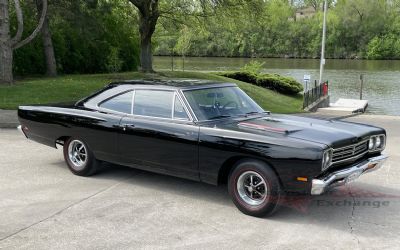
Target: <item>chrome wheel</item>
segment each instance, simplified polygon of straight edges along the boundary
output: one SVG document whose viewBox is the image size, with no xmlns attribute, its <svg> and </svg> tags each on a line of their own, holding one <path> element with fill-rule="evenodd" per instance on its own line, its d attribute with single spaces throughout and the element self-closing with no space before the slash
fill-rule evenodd
<svg viewBox="0 0 400 250">
<path fill-rule="evenodd" d="M 71 166 L 75 171 L 79 171 L 83 170 L 86 165 L 88 158 L 87 153 L 88 155 L 87 150 L 83 142 L 82 142 L 78 140 L 75 140 L 71 141 L 68 147 L 68 153 L 69 159 L 72 164 L 72 166 Z"/>
<path fill-rule="evenodd" d="M 246 171 L 241 174 L 238 179 L 237 184 L 237 189 L 238 193 L 242 200 L 248 204 L 248 205 L 257 206 L 261 204 L 266 200 L 268 191 L 267 184 L 263 177 L 255 171 Z"/>
</svg>

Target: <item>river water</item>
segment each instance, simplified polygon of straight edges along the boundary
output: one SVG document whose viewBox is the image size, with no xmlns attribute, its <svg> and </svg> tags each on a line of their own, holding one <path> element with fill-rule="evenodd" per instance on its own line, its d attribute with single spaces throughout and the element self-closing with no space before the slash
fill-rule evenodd
<svg viewBox="0 0 400 250">
<path fill-rule="evenodd" d="M 335 102 L 339 98 L 346 98 L 359 99 L 360 93 L 360 74 L 364 75 L 363 99 L 369 101 L 368 113 L 392 115 L 400 115 L 400 61 L 386 60 L 379 61 L 369 60 L 349 60 L 327 59 L 323 79 L 329 81 L 329 89 L 331 97 L 331 102 Z M 293 77 L 303 83 L 304 75 L 311 75 L 311 79 L 319 79 L 319 59 L 283 59 L 275 58 L 273 59 L 256 59 L 265 63 L 263 67 L 263 72 L 268 73 L 275 73 Z M 186 57 L 185 62 L 185 69 L 193 71 L 221 71 L 238 70 L 251 60 L 247 58 Z M 171 69 L 171 57 L 154 57 L 154 69 L 162 70 Z M 174 58 L 174 70 L 182 70 L 182 58 Z"/>
</svg>

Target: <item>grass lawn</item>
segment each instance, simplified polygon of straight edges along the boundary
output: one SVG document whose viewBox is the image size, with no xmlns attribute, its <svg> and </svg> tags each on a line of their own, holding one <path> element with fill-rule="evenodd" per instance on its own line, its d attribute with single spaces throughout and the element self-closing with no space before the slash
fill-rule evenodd
<svg viewBox="0 0 400 250">
<path fill-rule="evenodd" d="M 283 95 L 273 91 L 256 86 L 243 82 L 215 75 L 210 73 L 170 71 L 162 71 L 152 75 L 146 75 L 142 73 L 135 72 L 112 74 L 78 75 L 67 75 L 54 78 L 34 78 L 21 80 L 10 86 L 0 86 L 0 109 L 17 109 L 19 105 L 30 104 L 40 104 L 75 101 L 80 99 L 101 88 L 111 82 L 121 80 L 154 78 L 158 79 L 163 78 L 189 78 L 215 80 L 226 82 L 234 82 L 266 110 L 276 113 L 294 113 L 302 111 L 302 103 L 303 99 L 302 95 L 292 96 Z"/>
</svg>

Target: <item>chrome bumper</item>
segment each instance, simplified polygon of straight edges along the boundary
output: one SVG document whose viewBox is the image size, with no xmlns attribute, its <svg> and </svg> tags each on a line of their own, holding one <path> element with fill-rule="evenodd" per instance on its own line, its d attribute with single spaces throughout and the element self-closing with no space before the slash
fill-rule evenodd
<svg viewBox="0 0 400 250">
<path fill-rule="evenodd" d="M 21 125 L 20 124 L 17 128 L 20 133 L 24 135 L 24 137 L 26 137 L 27 139 L 27 137 L 23 130 Z"/>
<path fill-rule="evenodd" d="M 348 183 L 353 181 L 363 174 L 373 171 L 377 170 L 382 167 L 383 164 L 389 156 L 383 155 L 379 155 L 381 156 L 372 157 L 362 162 L 345 169 L 334 172 L 323 178 L 319 179 L 313 179 L 312 182 L 311 195 L 319 195 L 325 192 L 329 188 L 347 184 Z"/>
</svg>

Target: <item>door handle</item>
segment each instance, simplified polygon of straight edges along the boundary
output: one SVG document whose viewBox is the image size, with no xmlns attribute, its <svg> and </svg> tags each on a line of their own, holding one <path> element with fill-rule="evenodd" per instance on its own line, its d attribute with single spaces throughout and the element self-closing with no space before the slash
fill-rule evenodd
<svg viewBox="0 0 400 250">
<path fill-rule="evenodd" d="M 116 126 L 118 128 L 124 130 L 122 131 L 126 131 L 127 128 L 133 128 L 136 126 L 133 124 L 120 124 Z"/>
</svg>

